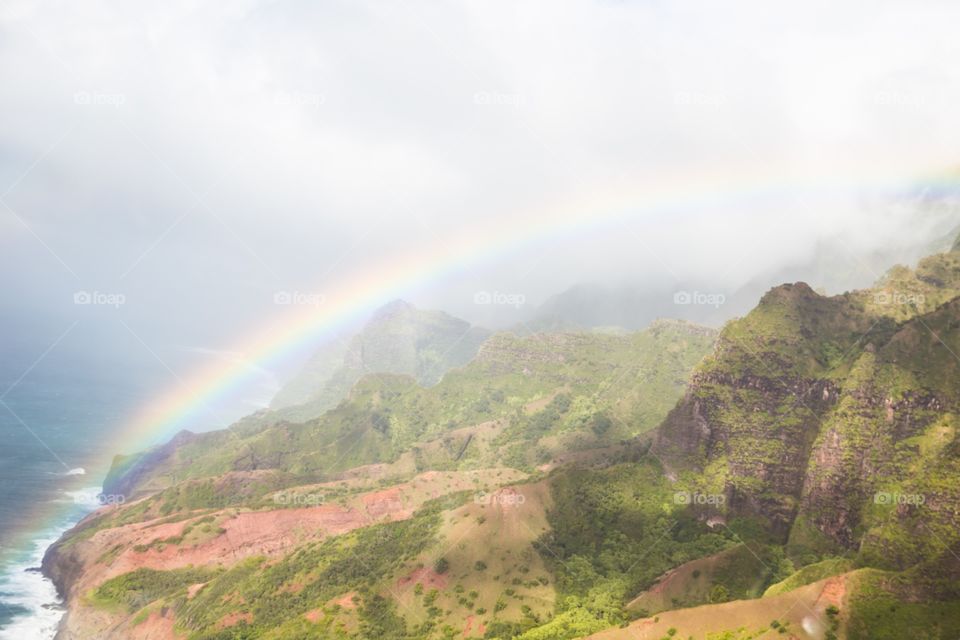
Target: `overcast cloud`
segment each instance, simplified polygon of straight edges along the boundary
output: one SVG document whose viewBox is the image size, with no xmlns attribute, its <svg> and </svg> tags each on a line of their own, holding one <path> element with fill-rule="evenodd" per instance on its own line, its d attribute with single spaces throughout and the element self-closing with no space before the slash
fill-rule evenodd
<svg viewBox="0 0 960 640">
<path fill-rule="evenodd" d="M 0 218 L 2 319 L 13 344 L 28 352 L 80 321 L 64 348 L 89 359 L 96 350 L 170 364 L 178 374 L 199 359 L 236 349 L 239 338 L 278 313 L 272 295 L 281 290 L 322 291 L 326 283 L 345 281 L 371 260 L 425 250 L 450 234 L 502 225 L 532 212 L 580 202 L 588 211 L 595 194 L 637 195 L 672 182 L 684 207 L 641 208 L 630 218 L 577 235 L 550 237 L 402 292 L 418 304 L 443 307 L 474 320 L 508 323 L 471 304 L 477 289 L 522 292 L 531 305 L 577 281 L 708 282 L 732 290 L 759 274 L 810 261 L 826 245 L 849 258 L 849 282 L 873 280 L 877 253 L 910 257 L 928 240 L 957 225 L 949 189 L 928 189 L 923 207 L 916 198 L 930 179 L 955 175 L 960 138 L 957 122 L 960 6 L 950 2 L 595 2 L 250 1 L 59 2 L 7 0 L 0 7 Z M 89 309 L 72 304 L 77 290 L 123 294 L 122 309 Z"/>
</svg>

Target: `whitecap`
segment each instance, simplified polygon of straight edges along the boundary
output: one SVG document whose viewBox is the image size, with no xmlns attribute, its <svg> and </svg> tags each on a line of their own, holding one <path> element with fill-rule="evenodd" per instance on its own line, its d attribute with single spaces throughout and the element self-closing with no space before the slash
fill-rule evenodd
<svg viewBox="0 0 960 640">
<path fill-rule="evenodd" d="M 39 565 L 46 549 L 60 537 L 62 530 L 48 531 L 42 539 L 35 540 L 30 556 L 26 561 L 10 566 L 0 578 L 0 597 L 5 605 L 13 610 L 23 610 L 23 615 L 17 615 L 0 630 L 0 640 L 22 640 L 26 638 L 41 640 L 52 640 L 56 633 L 64 612 L 63 604 L 52 582 L 39 571 Z"/>
</svg>

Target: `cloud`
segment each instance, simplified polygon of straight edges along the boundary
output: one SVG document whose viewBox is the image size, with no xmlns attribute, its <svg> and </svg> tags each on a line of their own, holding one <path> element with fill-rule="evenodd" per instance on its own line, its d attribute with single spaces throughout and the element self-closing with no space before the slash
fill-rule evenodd
<svg viewBox="0 0 960 640">
<path fill-rule="evenodd" d="M 10 0 L 0 10 L 0 76 L 6 96 L 0 111 L 0 194 L 16 215 L 0 207 L 4 254 L 5 284 L 22 288 L 16 306 L 55 317 L 71 310 L 61 303 L 76 288 L 125 292 L 127 321 L 153 343 L 226 345 L 276 311 L 271 302 L 275 290 L 317 290 L 376 258 L 416 252 L 453 234 L 502 226 L 528 215 L 576 203 L 587 211 L 602 202 L 641 203 L 636 216 L 502 255 L 442 280 L 421 283 L 413 293 L 433 304 L 456 307 L 478 290 L 522 292 L 533 302 L 577 280 L 621 278 L 724 279 L 736 286 L 756 273 L 810 258 L 828 237 L 842 250 L 865 255 L 909 236 L 916 242 L 945 225 L 953 210 L 920 214 L 900 197 L 923 177 L 952 170 L 960 140 L 954 116 L 959 92 L 955 30 L 960 8 L 945 2 L 814 2 L 775 7 L 765 2 L 691 3 L 585 1 L 524 3 L 385 1 L 316 3 L 284 0 L 66 3 Z M 650 207 L 648 194 L 675 184 L 662 207 Z"/>
</svg>

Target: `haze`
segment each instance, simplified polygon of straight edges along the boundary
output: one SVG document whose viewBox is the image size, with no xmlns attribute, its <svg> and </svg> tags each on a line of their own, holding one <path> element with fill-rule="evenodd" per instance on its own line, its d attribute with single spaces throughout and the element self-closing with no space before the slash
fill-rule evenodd
<svg viewBox="0 0 960 640">
<path fill-rule="evenodd" d="M 578 282 L 732 293 L 760 276 L 786 273 L 834 291 L 874 281 L 892 262 L 913 260 L 957 225 L 956 195 L 949 186 L 956 164 L 960 7 L 946 2 L 663 3 L 659 2 L 234 2 L 6 2 L 0 9 L 0 243 L 0 314 L 8 360 L 27 365 L 54 343 L 51 358 L 116 379 L 131 377 L 171 385 L 207 358 L 246 358 L 235 345 L 288 309 L 274 303 L 278 292 L 322 293 L 334 283 L 346 282 L 368 263 L 425 251 L 454 235 L 494 229 L 507 234 L 527 216 L 576 211 L 599 221 L 576 234 L 547 234 L 389 292 L 491 327 L 508 327 L 527 318 L 538 303 Z M 521 294 L 524 305 L 476 305 L 479 290 Z M 261 370 L 259 401 L 298 363 Z M 121 304 L 75 305 L 77 292 L 114 295 Z M 674 184 L 667 203 L 652 207 L 643 195 Z M 612 223 L 608 201 L 627 207 Z"/>
</svg>

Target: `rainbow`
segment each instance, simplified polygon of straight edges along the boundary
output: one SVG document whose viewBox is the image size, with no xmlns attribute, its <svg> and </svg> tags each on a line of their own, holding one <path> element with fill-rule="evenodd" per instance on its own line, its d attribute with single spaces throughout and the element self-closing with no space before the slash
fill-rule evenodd
<svg viewBox="0 0 960 640">
<path fill-rule="evenodd" d="M 583 237 L 588 234 L 666 215 L 677 217 L 731 203 L 757 201 L 774 203 L 782 194 L 831 195 L 838 193 L 899 193 L 905 184 L 951 189 L 960 187 L 959 176 L 933 171 L 915 173 L 933 178 L 904 182 L 903 171 L 893 167 L 883 172 L 837 178 L 843 171 L 823 166 L 820 178 L 797 180 L 771 174 L 769 169 L 695 180 L 682 176 L 647 187 L 617 185 L 583 201 L 568 202 L 512 216 L 504 223 L 428 242 L 429 251 L 416 251 L 370 265 L 333 289 L 324 291 L 325 302 L 318 306 L 288 307 L 292 311 L 239 342 L 235 350 L 248 356 L 246 361 L 220 361 L 198 369 L 142 408 L 110 439 L 112 452 L 138 452 L 167 438 L 185 424 L 199 424 L 208 407 L 224 395 L 241 388 L 253 374 L 249 362 L 265 364 L 303 351 L 329 333 L 362 319 L 374 309 L 412 289 L 438 282 L 446 275 L 507 254 L 522 247 L 531 249 L 564 236 Z M 36 505 L 23 517 L 14 546 L 19 547 L 68 516 Z"/>
<path fill-rule="evenodd" d="M 625 195 L 622 187 L 605 192 L 614 195 L 592 196 L 586 201 L 548 207 L 508 218 L 507 222 L 426 242 L 430 250 L 412 251 L 402 256 L 387 258 L 360 271 L 331 290 L 323 291 L 323 304 L 289 308 L 293 311 L 240 341 L 235 350 L 246 355 L 247 362 L 217 362 L 196 371 L 142 409 L 117 435 L 114 451 L 133 453 L 172 435 L 178 426 L 196 420 L 219 398 L 246 383 L 251 375 L 250 362 L 263 364 L 300 352 L 323 336 L 364 317 L 375 308 L 415 287 L 439 280 L 449 273 L 559 237 L 583 234 L 663 215 L 680 216 L 730 202 L 765 201 L 786 193 L 815 197 L 852 192 L 887 192 L 902 190 L 902 172 L 891 168 L 890 174 L 839 178 L 824 167 L 822 179 L 778 180 L 765 172 L 752 172 L 750 181 L 719 176 L 697 182 L 685 177 L 659 181 L 652 187 Z M 937 177 L 920 182 L 935 187 L 955 187 L 959 184 L 956 176 L 928 173 Z"/>
</svg>

